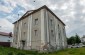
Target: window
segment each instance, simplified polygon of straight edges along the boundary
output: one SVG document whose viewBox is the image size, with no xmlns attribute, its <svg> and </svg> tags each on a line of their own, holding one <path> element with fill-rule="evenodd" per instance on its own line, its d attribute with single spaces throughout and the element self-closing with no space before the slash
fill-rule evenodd
<svg viewBox="0 0 85 55">
<path fill-rule="evenodd" d="M 26 27 L 26 21 L 24 24 L 24 27 Z"/>
<path fill-rule="evenodd" d="M 15 34 L 17 38 L 18 36 L 18 27 L 16 27 Z"/>
<path fill-rule="evenodd" d="M 51 21 L 51 25 L 52 27 L 53 20 L 51 18 L 50 23 Z"/>
<path fill-rule="evenodd" d="M 58 30 L 59 28 L 59 23 L 58 25 Z"/>
<path fill-rule="evenodd" d="M 63 34 L 65 37 L 65 29 L 63 29 Z"/>
<path fill-rule="evenodd" d="M 26 32 L 22 33 L 24 34 L 24 37 L 26 37 Z"/>
<path fill-rule="evenodd" d="M 10 42 L 10 40 L 7 41 Z"/>
<path fill-rule="evenodd" d="M 60 32 L 59 29 L 59 23 L 58 26 L 58 34 Z"/>
<path fill-rule="evenodd" d="M 52 29 L 51 31 L 51 35 L 54 36 L 53 31 Z"/>
<path fill-rule="evenodd" d="M 35 37 L 37 34 L 37 30 L 35 30 Z"/>
<path fill-rule="evenodd" d="M 59 36 L 59 40 L 60 38 L 60 33 L 58 34 Z"/>
<path fill-rule="evenodd" d="M 38 19 L 39 18 L 35 19 L 35 25 L 39 24 L 38 23 Z"/>
</svg>

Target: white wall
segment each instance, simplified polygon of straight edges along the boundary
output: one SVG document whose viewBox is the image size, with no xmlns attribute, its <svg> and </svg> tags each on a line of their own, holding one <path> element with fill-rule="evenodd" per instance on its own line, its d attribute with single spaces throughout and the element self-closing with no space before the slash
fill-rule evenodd
<svg viewBox="0 0 85 55">
<path fill-rule="evenodd" d="M 4 36 L 0 35 L 0 42 L 10 42 L 8 41 L 9 39 L 11 43 L 12 41 L 12 37 L 6 36 Z"/>
</svg>

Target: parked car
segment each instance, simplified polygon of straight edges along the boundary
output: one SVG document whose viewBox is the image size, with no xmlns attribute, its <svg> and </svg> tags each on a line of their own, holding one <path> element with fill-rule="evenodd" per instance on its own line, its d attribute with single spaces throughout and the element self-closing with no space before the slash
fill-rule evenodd
<svg viewBox="0 0 85 55">
<path fill-rule="evenodd" d="M 81 43 L 80 44 L 76 44 L 68 45 L 68 48 L 76 48 L 85 47 L 85 45 Z"/>
</svg>

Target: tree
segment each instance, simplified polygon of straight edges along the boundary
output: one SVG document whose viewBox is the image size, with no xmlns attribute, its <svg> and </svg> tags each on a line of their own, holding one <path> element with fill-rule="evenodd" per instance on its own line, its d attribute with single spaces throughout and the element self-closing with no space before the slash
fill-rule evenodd
<svg viewBox="0 0 85 55">
<path fill-rule="evenodd" d="M 67 38 L 67 43 L 70 44 L 75 44 L 76 40 L 75 42 L 75 37 L 73 36 L 69 38 Z"/>
<path fill-rule="evenodd" d="M 76 33 L 75 37 L 76 41 L 77 44 L 81 43 L 81 41 L 78 35 Z"/>
<path fill-rule="evenodd" d="M 77 42 L 77 44 L 81 43 L 81 41 L 78 35 L 77 34 L 74 36 L 69 37 L 71 38 L 67 38 L 67 42 L 69 45 L 76 44 Z"/>
</svg>

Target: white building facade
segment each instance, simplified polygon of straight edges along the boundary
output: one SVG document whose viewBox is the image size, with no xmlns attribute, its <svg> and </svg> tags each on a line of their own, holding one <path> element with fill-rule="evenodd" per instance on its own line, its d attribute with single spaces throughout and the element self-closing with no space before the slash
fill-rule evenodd
<svg viewBox="0 0 85 55">
<path fill-rule="evenodd" d="M 85 35 L 83 35 L 83 38 L 82 36 L 81 41 L 82 43 L 85 42 Z"/>
<path fill-rule="evenodd" d="M 65 25 L 51 10 L 46 6 L 43 6 L 39 8 L 40 9 L 30 11 L 29 13 L 29 11 L 25 14 L 17 21 L 14 23 L 14 29 L 13 42 L 12 46 L 16 48 L 18 48 L 28 50 L 32 49 L 39 50 L 56 50 L 63 49 L 67 47 L 67 42 L 66 38 Z"/>
</svg>

